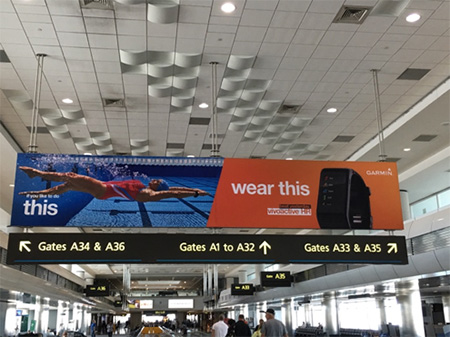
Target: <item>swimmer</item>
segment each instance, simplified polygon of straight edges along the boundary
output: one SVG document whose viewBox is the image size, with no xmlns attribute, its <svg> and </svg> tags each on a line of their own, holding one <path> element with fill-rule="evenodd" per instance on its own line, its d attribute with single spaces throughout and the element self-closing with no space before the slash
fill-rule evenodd
<svg viewBox="0 0 450 337">
<path fill-rule="evenodd" d="M 37 191 L 19 192 L 19 195 L 35 195 L 39 197 L 41 195 L 59 195 L 71 191 L 76 191 L 90 194 L 95 198 L 103 200 L 113 197 L 120 197 L 140 202 L 158 201 L 163 199 L 172 198 L 180 198 L 204 196 L 211 195 L 203 190 L 195 188 L 179 187 L 170 187 L 164 179 L 152 179 L 147 186 L 138 180 L 112 181 L 105 182 L 86 176 L 81 175 L 71 172 L 65 173 L 41 171 L 30 167 L 21 166 L 19 168 L 31 178 L 38 177 L 50 181 L 63 182 L 63 184 L 45 190 Z"/>
</svg>

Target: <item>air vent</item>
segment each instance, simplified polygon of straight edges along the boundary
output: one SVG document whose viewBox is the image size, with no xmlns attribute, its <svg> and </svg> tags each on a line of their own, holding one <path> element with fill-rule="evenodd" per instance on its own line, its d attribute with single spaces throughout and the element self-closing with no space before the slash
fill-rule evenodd
<svg viewBox="0 0 450 337">
<path fill-rule="evenodd" d="M 343 6 L 339 11 L 333 21 L 335 23 L 343 23 L 362 24 L 367 17 L 372 7 L 352 6 Z"/>
<path fill-rule="evenodd" d="M 124 107 L 124 100 L 122 99 L 118 99 L 104 98 L 103 101 L 103 106 L 106 107 Z"/>
<path fill-rule="evenodd" d="M 225 136 L 225 134 L 217 134 L 217 138 L 219 139 L 223 139 Z M 212 134 L 210 132 L 209 137 L 210 138 L 212 138 Z"/>
<path fill-rule="evenodd" d="M 387 162 L 397 162 L 402 159 L 400 158 L 392 157 L 388 157 L 384 160 Z"/>
<path fill-rule="evenodd" d="M 430 70 L 431 69 L 429 69 L 409 68 L 405 70 L 397 79 L 404 80 L 419 80 L 423 78 Z"/>
<path fill-rule="evenodd" d="M 114 0 L 80 0 L 80 4 L 82 8 L 97 9 L 106 9 L 111 10 L 109 9 L 114 9 Z"/>
<path fill-rule="evenodd" d="M 348 136 L 344 135 L 340 135 L 336 137 L 333 141 L 334 142 L 349 142 L 354 139 L 355 136 Z"/>
<path fill-rule="evenodd" d="M 48 129 L 45 127 L 37 127 L 37 131 L 35 131 L 39 134 L 44 134 L 49 133 Z M 31 127 L 27 127 L 28 131 L 31 132 Z"/>
<path fill-rule="evenodd" d="M 212 144 L 203 144 L 202 149 L 203 150 L 211 150 L 212 148 Z M 218 144 L 218 148 L 220 151 L 220 144 Z"/>
<path fill-rule="evenodd" d="M 436 135 L 421 135 L 412 140 L 418 142 L 428 142 L 435 138 L 436 137 L 438 136 Z"/>
<path fill-rule="evenodd" d="M 301 105 L 297 105 L 283 104 L 278 111 L 278 113 L 296 113 L 301 109 Z"/>
<path fill-rule="evenodd" d="M 10 59 L 9 58 L 4 50 L 0 50 L 0 63 L 10 63 Z"/>
<path fill-rule="evenodd" d="M 189 121 L 189 124 L 192 125 L 209 125 L 210 121 L 210 118 L 192 117 L 191 117 Z"/>
<path fill-rule="evenodd" d="M 183 143 L 167 143 L 167 149 L 184 149 L 185 144 Z"/>
</svg>

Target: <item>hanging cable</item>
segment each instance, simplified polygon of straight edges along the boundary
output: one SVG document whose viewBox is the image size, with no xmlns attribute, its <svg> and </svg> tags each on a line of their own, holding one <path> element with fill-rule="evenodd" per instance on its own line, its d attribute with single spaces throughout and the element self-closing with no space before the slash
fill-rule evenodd
<svg viewBox="0 0 450 337">
<path fill-rule="evenodd" d="M 376 69 L 372 69 L 373 78 L 374 86 L 375 98 L 376 112 L 378 132 L 379 148 L 379 161 L 382 162 L 386 161 L 386 157 L 387 157 L 385 153 L 384 138 L 382 119 L 381 112 L 380 96 L 379 92 L 378 79 L 378 70 Z"/>
<path fill-rule="evenodd" d="M 44 58 L 48 55 L 44 54 L 37 54 L 37 71 L 35 81 L 35 85 L 33 101 L 33 105 L 31 119 L 30 136 L 30 140 L 28 148 L 28 153 L 37 153 L 37 132 L 38 128 L 40 99 L 42 83 L 43 73 L 43 68 Z"/>
<path fill-rule="evenodd" d="M 212 76 L 211 85 L 211 97 L 212 121 L 211 150 L 211 157 L 219 157 L 218 138 L 217 131 L 218 133 L 217 111 L 216 100 L 217 88 L 216 90 L 217 84 L 217 66 L 218 62 L 211 61 L 210 63 L 212 67 L 211 72 Z"/>
</svg>

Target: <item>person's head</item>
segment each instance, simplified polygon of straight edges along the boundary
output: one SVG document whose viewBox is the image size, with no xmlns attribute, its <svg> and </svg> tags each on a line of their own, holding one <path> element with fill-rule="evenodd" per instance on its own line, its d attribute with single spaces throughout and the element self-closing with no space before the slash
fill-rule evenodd
<svg viewBox="0 0 450 337">
<path fill-rule="evenodd" d="M 149 183 L 148 185 L 150 189 L 151 189 L 154 191 L 162 191 L 169 190 L 169 186 L 167 182 L 165 180 L 161 179 L 152 179 Z"/>
<path fill-rule="evenodd" d="M 222 314 L 220 315 L 219 316 L 219 321 L 223 321 L 225 318 L 226 317 Z"/>
<path fill-rule="evenodd" d="M 261 320 L 260 318 L 259 323 L 261 326 L 264 322 L 264 320 L 262 319 Z"/>
<path fill-rule="evenodd" d="M 238 319 L 244 321 L 245 319 L 244 315 L 242 314 L 241 313 L 238 317 Z"/>
<path fill-rule="evenodd" d="M 273 319 L 275 315 L 275 313 L 274 309 L 270 308 L 268 308 L 265 313 L 266 319 Z"/>
</svg>

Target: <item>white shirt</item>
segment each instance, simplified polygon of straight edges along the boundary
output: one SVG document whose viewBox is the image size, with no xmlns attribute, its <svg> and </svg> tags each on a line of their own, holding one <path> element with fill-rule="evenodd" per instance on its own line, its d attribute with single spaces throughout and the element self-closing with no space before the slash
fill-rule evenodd
<svg viewBox="0 0 450 337">
<path fill-rule="evenodd" d="M 212 330 L 214 330 L 214 336 L 217 337 L 224 337 L 227 335 L 228 329 L 228 325 L 223 321 L 218 321 L 212 325 Z"/>
</svg>

